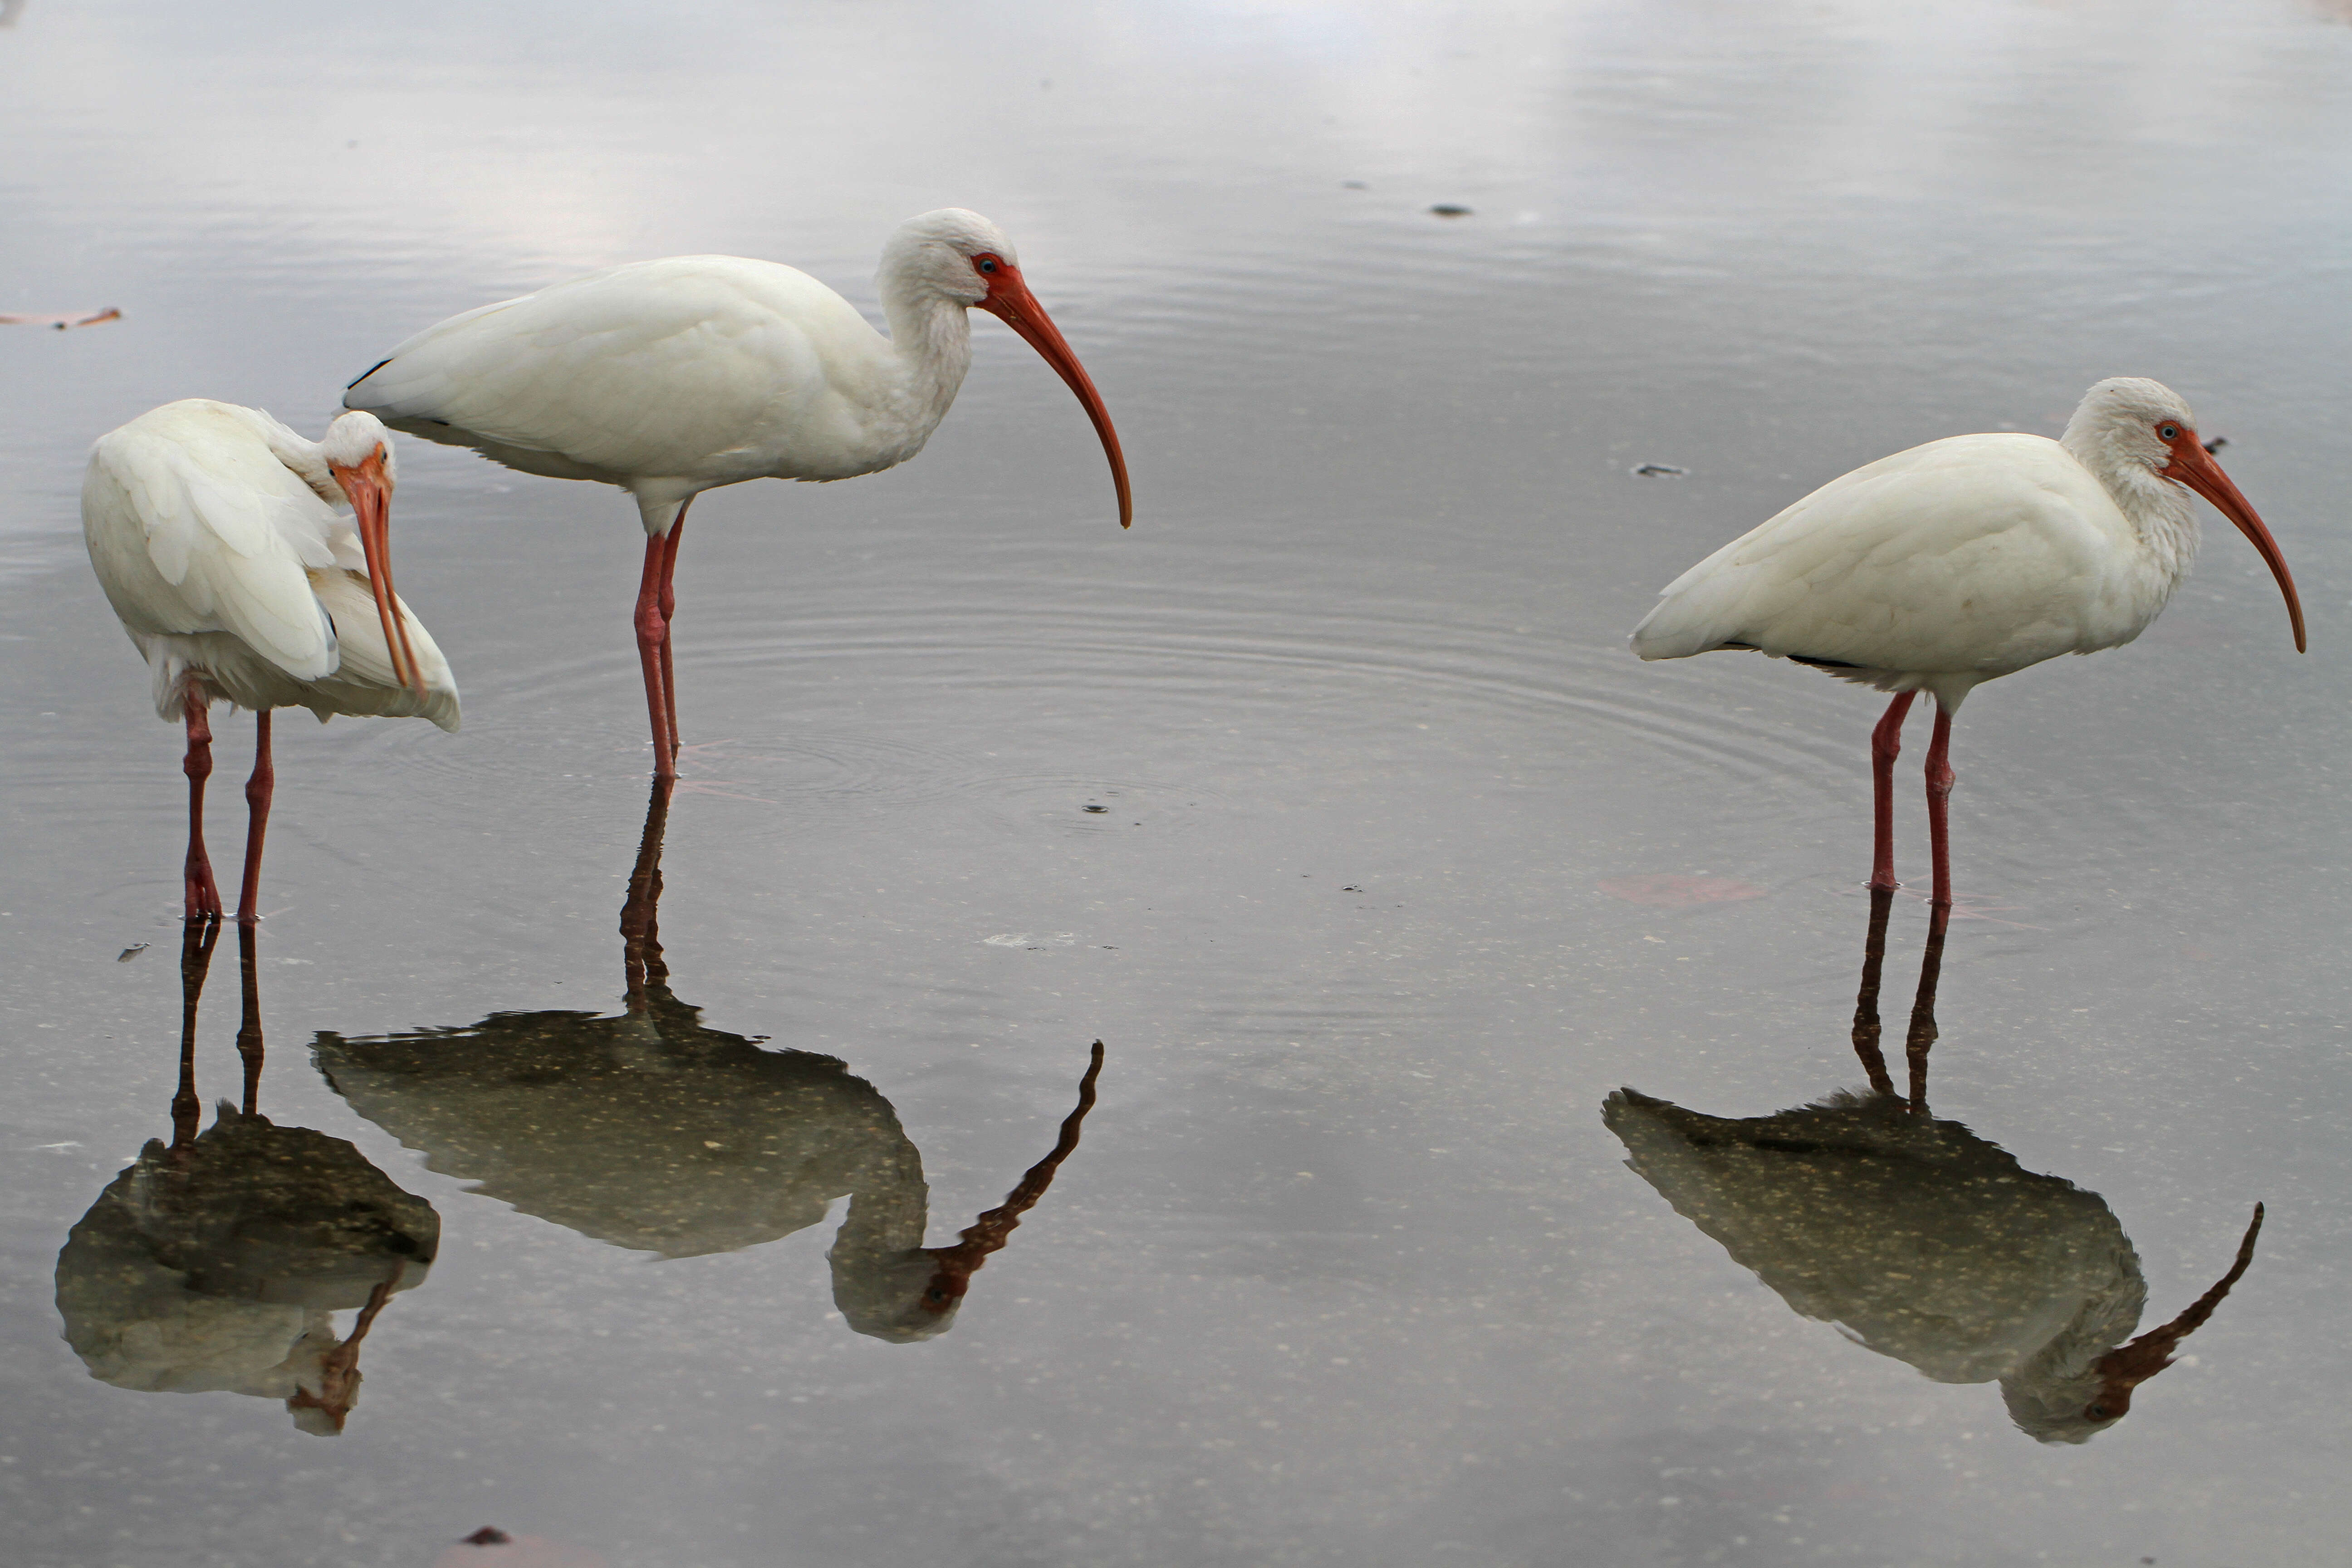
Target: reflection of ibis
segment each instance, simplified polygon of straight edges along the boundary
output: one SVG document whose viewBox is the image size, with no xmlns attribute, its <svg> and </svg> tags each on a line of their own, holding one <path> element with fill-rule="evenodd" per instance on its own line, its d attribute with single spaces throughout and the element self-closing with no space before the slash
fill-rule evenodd
<svg viewBox="0 0 2352 1568">
<path fill-rule="evenodd" d="M 95 1378 L 124 1388 L 152 1392 L 229 1391 L 285 1401 L 299 1429 L 320 1436 L 339 1433 L 359 1394 L 359 1346 L 393 1294 L 422 1284 L 436 1251 L 440 1222 L 431 1205 L 397 1187 L 346 1142 L 310 1130 L 276 1126 L 255 1109 L 261 1053 L 252 928 L 239 928 L 247 1017 L 238 1041 L 247 1059 L 245 1106 L 220 1101 L 213 1126 L 197 1134 L 201 1110 L 193 1079 L 195 1006 L 220 925 L 206 921 L 184 928 L 181 1084 L 173 1104 L 173 1142 L 151 1141 L 73 1229 L 56 1266 L 57 1300 L 68 1340 Z M 360 1313 L 351 1335 L 338 1338 L 331 1314 L 347 1309 Z"/>
<path fill-rule="evenodd" d="M 1055 1151 L 954 1247 L 924 1247 L 928 1192 L 919 1154 L 885 1098 L 838 1058 L 800 1050 L 776 1050 L 703 1024 L 698 1009 L 672 995 L 655 927 L 668 784 L 657 780 L 624 919 L 630 1003 L 617 1016 L 567 1011 L 498 1013 L 472 1026 L 367 1039 L 322 1034 L 316 1042 L 317 1065 L 354 1110 L 426 1157 L 431 1169 L 476 1183 L 475 1190 L 597 1240 L 671 1258 L 731 1251 L 768 1242 L 820 1222 L 833 1200 L 847 1195 L 848 1210 L 830 1252 L 835 1300 L 853 1330 L 888 1341 L 926 1339 L 950 1325 L 970 1277 L 1042 1194 L 1076 1140 L 1102 1060 L 1099 1045 Z"/>
<path fill-rule="evenodd" d="M 184 910 L 189 919 L 222 913 L 202 835 L 203 790 L 212 767 L 207 708 L 219 700 L 257 712 L 257 762 L 246 792 L 251 813 L 238 920 L 254 921 L 263 837 L 274 781 L 269 719 L 274 707 L 307 707 L 324 722 L 333 715 L 424 716 L 448 731 L 458 724 L 458 698 L 448 667 L 428 633 L 392 592 L 387 512 L 394 481 L 391 436 L 371 415 L 344 414 L 313 444 L 258 410 L 199 398 L 160 406 L 100 437 L 92 449 L 81 497 L 87 547 L 109 602 L 151 667 L 154 704 L 164 721 L 185 724 L 191 801 Z"/>
<path fill-rule="evenodd" d="M 1132 517 L 1129 481 L 1116 433 L 1096 387 L 1027 286 L 1009 238 L 983 216 L 945 208 L 904 222 L 887 244 L 877 282 L 892 335 L 884 338 L 844 299 L 806 274 L 772 262 L 719 256 L 679 257 L 617 267 L 455 316 L 407 340 L 351 385 L 343 401 L 426 439 L 467 446 L 523 472 L 619 485 L 635 496 L 647 539 L 635 621 L 659 777 L 674 776 L 677 717 L 668 626 L 676 606 L 673 577 L 686 510 L 700 491 L 762 478 L 828 482 L 887 469 L 917 455 L 952 404 L 971 362 L 969 310 L 992 312 L 1036 348 L 1081 400 L 1112 466 L 1122 525 Z"/>
<path fill-rule="evenodd" d="M 2204 1321 L 2249 1264 L 2263 1213 L 2259 1206 L 2230 1273 L 2179 1319 L 2132 1341 L 2147 1293 L 2137 1252 L 2103 1199 L 2060 1178 L 2026 1171 L 2012 1155 L 1955 1121 L 1932 1118 L 1924 1106 L 1926 1042 L 1934 1037 L 1932 966 L 1913 1015 L 1913 1096 L 1844 1092 L 1769 1116 L 1731 1120 L 1706 1115 L 1624 1089 L 1608 1098 L 1603 1119 L 1627 1147 L 1631 1169 L 1803 1316 L 1835 1323 L 1859 1342 L 1946 1384 L 1999 1381 L 2013 1420 L 2041 1441 L 2083 1442 L 2128 1412 L 2134 1388 L 2167 1365 L 2179 1340 Z M 1856 1044 L 1875 1083 L 1886 1082 L 1876 1062 L 1875 973 L 1890 893 L 1874 895 L 1873 949 L 1856 1022 Z M 1930 965 L 1943 935 L 1940 921 L 1932 929 Z"/>
<path fill-rule="evenodd" d="M 2302 610 L 2282 554 L 2254 510 L 2200 443 L 2186 402 L 2154 380 L 2113 377 L 2090 388 L 2059 441 L 2018 433 L 1958 436 L 1895 454 L 1834 479 L 1677 577 L 1631 636 L 1634 653 L 1654 660 L 1736 648 L 1788 658 L 1895 694 L 1873 737 L 1875 814 L 1873 888 L 1892 888 L 1892 769 L 1903 721 L 1917 691 L 1932 693 L 1938 708 L 1927 768 L 1936 904 L 1951 900 L 1946 812 L 1953 775 L 1948 760 L 1951 718 L 1973 686 L 2063 654 L 2085 654 L 2131 642 L 2153 622 L 2187 573 L 2199 542 L 2189 491 L 2201 495 L 2236 524 L 2269 566 L 2285 597 L 2298 650 L 2305 645 Z"/>
</svg>

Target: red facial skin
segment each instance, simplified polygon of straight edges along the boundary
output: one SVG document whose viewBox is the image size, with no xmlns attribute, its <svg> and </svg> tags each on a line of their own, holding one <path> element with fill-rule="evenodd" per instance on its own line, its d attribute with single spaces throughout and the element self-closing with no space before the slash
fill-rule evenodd
<svg viewBox="0 0 2352 1568">
<path fill-rule="evenodd" d="M 1118 439 L 1100 395 L 1058 330 L 1029 290 L 1017 268 L 992 251 L 971 257 L 973 268 L 988 286 L 988 293 L 977 307 L 997 316 L 1037 350 L 1079 398 L 1099 436 L 1112 468 L 1123 529 L 1132 523 L 1132 505 L 1129 483 Z"/>
<path fill-rule="evenodd" d="M 2257 513 L 2210 455 L 2204 449 L 2194 430 L 2181 423 L 2166 421 L 2156 426 L 2158 438 L 2165 441 L 2171 458 L 2161 475 L 2197 492 L 2231 520 L 2258 552 L 2271 570 L 2285 598 L 2298 652 L 2306 650 L 2305 623 L 2297 592 L 2281 551 Z M 2167 439 L 2166 431 L 2177 432 Z"/>
</svg>

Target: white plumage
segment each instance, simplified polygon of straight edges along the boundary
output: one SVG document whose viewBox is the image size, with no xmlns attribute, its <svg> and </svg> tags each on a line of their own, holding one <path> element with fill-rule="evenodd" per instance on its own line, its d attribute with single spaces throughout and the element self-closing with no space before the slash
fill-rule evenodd
<svg viewBox="0 0 2352 1568">
<path fill-rule="evenodd" d="M 446 662 L 422 623 L 399 605 L 423 678 L 423 695 L 394 678 L 390 645 L 376 615 L 361 540 L 322 445 L 307 441 L 263 411 L 203 398 L 163 405 L 98 439 L 85 475 L 82 512 L 89 555 L 110 603 L 153 670 L 157 711 L 167 721 L 180 721 L 190 689 L 248 710 L 304 706 L 324 721 L 337 714 L 427 717 L 446 731 L 458 727 L 458 694 Z"/>
<path fill-rule="evenodd" d="M 689 501 L 702 490 L 761 478 L 831 481 L 887 468 L 917 454 L 950 405 L 970 364 L 969 309 L 994 312 L 1041 352 L 1084 404 L 1111 462 L 1123 526 L 1132 517 L 1129 483 L 1115 431 L 1090 379 L 1024 283 L 1011 240 L 982 216 L 947 208 L 908 220 L 887 243 L 877 280 L 891 336 L 878 334 L 845 299 L 804 273 L 772 262 L 719 256 L 679 257 L 618 267 L 461 314 L 416 334 L 351 384 L 344 402 L 428 440 L 465 446 L 523 472 L 619 485 L 635 497 L 649 540 L 635 619 L 659 775 L 674 773 L 676 706 L 668 634 L 678 532 Z"/>
<path fill-rule="evenodd" d="M 347 401 L 427 438 L 471 446 L 520 470 L 629 488 L 646 510 L 649 533 L 664 531 L 684 500 L 701 489 L 765 477 L 817 480 L 844 479 L 893 466 L 918 452 L 957 390 L 969 362 L 968 340 L 929 357 L 902 354 L 837 293 L 788 265 L 723 256 L 687 256 L 620 266 L 459 315 L 412 337 L 348 391 Z"/>
<path fill-rule="evenodd" d="M 1891 768 L 1902 718 L 1916 692 L 1929 691 L 1938 703 L 1937 739 L 1928 762 L 1938 905 L 1950 901 L 1943 822 L 1949 719 L 1974 686 L 2064 653 L 2086 654 L 2130 642 L 2154 620 L 2189 569 L 2199 542 L 2188 490 L 2197 490 L 2230 517 L 2268 563 L 2286 599 L 2298 649 L 2305 643 L 2300 605 L 2282 555 L 2257 514 L 2199 442 L 2187 404 L 2156 381 L 2116 377 L 2091 387 L 2059 441 L 2021 434 L 1981 434 L 1942 439 L 1879 460 L 1832 480 L 1675 579 L 1631 636 L 1632 649 L 1644 659 L 1675 658 L 1717 650 L 1751 650 L 1802 661 L 1895 695 L 1874 741 L 1879 779 L 1878 840 L 1872 886 L 1892 887 Z"/>
<path fill-rule="evenodd" d="M 385 515 L 394 479 L 389 433 L 371 415 L 343 415 L 322 443 L 310 443 L 262 411 L 205 398 L 163 405 L 100 438 L 90 451 L 81 510 L 89 557 L 109 602 L 150 666 L 158 715 L 189 726 L 192 836 L 187 914 L 220 912 L 201 845 L 201 788 L 211 764 L 205 710 L 216 700 L 256 711 L 263 725 L 256 776 L 256 833 L 248 843 L 248 879 L 257 872 L 258 832 L 269 793 L 267 717 L 275 707 L 305 707 L 324 722 L 334 715 L 421 716 L 451 731 L 459 724 L 458 693 L 447 664 L 429 633 L 391 590 Z"/>
</svg>

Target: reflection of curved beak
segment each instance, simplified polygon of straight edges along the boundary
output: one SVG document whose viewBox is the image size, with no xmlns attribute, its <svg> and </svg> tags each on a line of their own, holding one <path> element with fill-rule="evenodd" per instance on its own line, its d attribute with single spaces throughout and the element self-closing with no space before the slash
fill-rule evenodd
<svg viewBox="0 0 2352 1568">
<path fill-rule="evenodd" d="M 953 1246 L 931 1250 L 939 1265 L 919 1301 L 923 1310 L 943 1315 L 958 1305 L 969 1289 L 970 1279 L 988 1255 L 1003 1248 L 1024 1214 L 1041 1198 L 1053 1181 L 1059 1165 L 1078 1144 L 1082 1121 L 1096 1102 L 1096 1084 L 1104 1061 L 1104 1045 L 1098 1039 L 1091 1047 L 1090 1065 L 1082 1079 L 1076 1107 L 1063 1123 L 1055 1145 L 1043 1160 L 1030 1169 L 1001 1205 L 980 1215 Z"/>
<path fill-rule="evenodd" d="M 1029 289 L 1017 268 L 1006 263 L 991 279 L 989 294 L 977 306 L 997 316 L 1037 350 L 1078 397 L 1098 434 L 1112 469 L 1123 529 L 1132 523 L 1131 492 L 1120 445 L 1103 400 L 1070 347 Z"/>
<path fill-rule="evenodd" d="M 2179 1342 L 2206 1321 L 2250 1265 L 2264 1215 L 2264 1206 L 2258 1202 L 2231 1270 L 2176 1320 L 2137 1338 L 2103 1357 L 2094 1367 L 2102 1378 L 2101 1390 L 2083 1413 L 2087 1419 L 2105 1422 L 2116 1419 L 2128 1413 L 2135 1387 L 2170 1366 Z"/>
<path fill-rule="evenodd" d="M 2285 599 L 2298 652 L 2306 651 L 2304 617 L 2295 586 L 2279 547 L 2256 512 L 2214 458 L 2199 443 L 2193 431 L 2186 431 L 2171 447 L 2171 458 L 2162 475 L 2193 489 L 2228 517 L 2251 542 L 2271 570 Z"/>
<path fill-rule="evenodd" d="M 322 1357 L 318 1373 L 319 1388 L 299 1387 L 285 1403 L 299 1422 L 302 1411 L 320 1411 L 324 1418 L 316 1426 L 303 1428 L 320 1436 L 341 1436 L 351 1410 L 356 1403 L 362 1376 L 357 1364 L 361 1343 L 392 1294 L 398 1276 L 377 1284 L 355 1322 L 352 1333 Z"/>
<path fill-rule="evenodd" d="M 389 563 L 388 514 L 392 485 L 379 449 L 355 467 L 331 465 L 331 469 L 353 506 L 371 585 L 396 680 L 424 696 L 425 687 L 402 616 L 395 613 L 395 600 Z"/>
</svg>

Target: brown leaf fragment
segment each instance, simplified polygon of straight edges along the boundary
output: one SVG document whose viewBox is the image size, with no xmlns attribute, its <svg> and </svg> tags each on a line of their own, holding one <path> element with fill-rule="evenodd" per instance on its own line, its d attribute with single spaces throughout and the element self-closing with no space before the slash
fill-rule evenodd
<svg viewBox="0 0 2352 1568">
<path fill-rule="evenodd" d="M 59 314 L 20 314 L 0 313 L 0 324 L 16 324 L 47 326 L 58 331 L 121 320 L 122 312 L 117 308 L 110 307 L 93 312 L 70 312 Z"/>
</svg>

